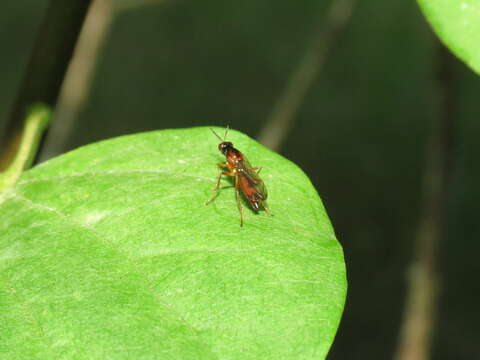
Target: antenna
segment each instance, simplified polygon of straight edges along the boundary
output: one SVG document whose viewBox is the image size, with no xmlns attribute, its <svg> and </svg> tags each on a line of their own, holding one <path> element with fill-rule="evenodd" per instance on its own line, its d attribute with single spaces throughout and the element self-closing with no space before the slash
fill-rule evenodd
<svg viewBox="0 0 480 360">
<path fill-rule="evenodd" d="M 222 138 L 211 128 L 210 129 L 215 136 L 221 141 L 223 142 Z"/>
<path fill-rule="evenodd" d="M 215 136 L 222 142 L 224 142 L 226 138 L 229 128 L 229 127 L 227 124 L 225 131 L 223 139 L 211 128 L 210 129 Z"/>
<path fill-rule="evenodd" d="M 224 140 L 223 141 L 225 141 L 225 139 L 226 139 L 229 128 L 229 125 L 227 125 L 225 129 Z"/>
</svg>

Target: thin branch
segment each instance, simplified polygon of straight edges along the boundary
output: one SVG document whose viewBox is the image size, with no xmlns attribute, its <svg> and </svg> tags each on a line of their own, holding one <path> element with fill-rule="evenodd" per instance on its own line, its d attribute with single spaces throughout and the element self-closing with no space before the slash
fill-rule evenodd
<svg viewBox="0 0 480 360">
<path fill-rule="evenodd" d="M 75 54 L 66 74 L 60 95 L 55 115 L 55 119 L 49 132 L 39 160 L 44 161 L 63 152 L 73 130 L 76 122 L 88 99 L 97 68 L 98 59 L 108 35 L 115 16 L 120 12 L 130 10 L 134 8 L 155 4 L 167 4 L 171 0 L 92 0 L 92 4 L 86 17 L 84 25 L 80 34 Z"/>
<path fill-rule="evenodd" d="M 291 127 L 296 115 L 297 110 L 301 105 L 307 92 L 312 86 L 318 77 L 329 51 L 337 36 L 351 17 L 353 6 L 353 0 L 332 0 L 327 16 L 325 25 L 322 23 L 320 28 L 316 30 L 313 38 L 307 50 L 298 66 L 293 72 L 289 78 L 284 92 L 281 94 L 258 137 L 259 142 L 270 148 L 275 150 L 279 149 L 286 137 Z"/>
<path fill-rule="evenodd" d="M 6 129 L 5 136 L 2 140 L 2 145 L 8 144 L 9 139 L 14 139 L 21 130 L 27 108 L 34 103 L 40 102 L 54 108 L 65 71 L 70 60 L 75 43 L 89 5 L 89 0 L 76 1 L 58 0 L 51 0 L 45 14 L 44 20 L 39 32 L 16 100 Z M 8 149 L 8 145 L 2 147 Z"/>
<path fill-rule="evenodd" d="M 426 360 L 430 358 L 431 341 L 434 327 L 439 287 L 439 276 L 437 264 L 437 253 L 444 234 L 445 211 L 449 190 L 449 183 L 452 164 L 452 156 L 454 124 L 453 80 L 451 62 L 451 55 L 442 47 L 439 52 L 438 71 L 438 121 L 430 147 L 424 178 L 424 213 L 421 219 L 417 236 L 415 253 L 410 272 L 405 313 L 395 356 L 395 360 Z"/>
<path fill-rule="evenodd" d="M 116 10 L 119 11 L 125 11 L 129 10 L 143 7 L 148 6 L 162 4 L 162 5 L 165 3 L 172 2 L 172 0 L 122 0 L 118 1 L 115 4 Z"/>
<path fill-rule="evenodd" d="M 109 31 L 114 14 L 113 4 L 111 0 L 93 0 L 92 4 L 86 16 L 85 21 L 80 34 L 74 56 L 67 70 L 59 98 L 54 121 L 46 139 L 45 144 L 40 155 L 39 161 L 44 161 L 63 152 L 66 143 L 74 127 L 75 122 L 79 114 L 82 110 L 90 92 L 92 82 L 95 75 L 97 60 Z"/>
</svg>

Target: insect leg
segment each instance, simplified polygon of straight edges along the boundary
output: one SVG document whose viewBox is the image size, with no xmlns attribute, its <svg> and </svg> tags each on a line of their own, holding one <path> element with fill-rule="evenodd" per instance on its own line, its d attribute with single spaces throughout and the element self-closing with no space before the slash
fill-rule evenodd
<svg viewBox="0 0 480 360">
<path fill-rule="evenodd" d="M 222 175 L 235 176 L 234 172 L 220 171 L 217 180 L 216 185 L 213 190 L 214 192 L 214 193 L 210 199 L 206 202 L 205 201 L 205 205 L 208 205 L 218 196 L 219 192 L 220 189 L 219 189 L 221 178 Z M 222 166 L 226 164 L 216 164 L 219 166 L 224 167 Z"/>
<path fill-rule="evenodd" d="M 268 206 L 267 208 L 263 202 L 262 204 L 263 208 L 267 214 L 269 214 L 270 216 L 274 216 L 273 215 L 268 208 Z"/>
<path fill-rule="evenodd" d="M 236 175 L 235 178 L 235 186 L 236 194 L 237 206 L 239 210 L 240 214 L 240 225 L 242 228 L 243 224 L 243 207 L 241 203 L 239 187 L 238 175 Z"/>
<path fill-rule="evenodd" d="M 220 170 L 219 174 L 214 191 L 218 191 L 219 186 L 221 178 L 221 175 L 224 173 L 222 172 L 224 171 Z M 224 168 L 228 165 L 225 163 L 220 163 L 216 165 L 221 168 Z"/>
<path fill-rule="evenodd" d="M 219 187 L 221 179 L 222 173 L 223 173 L 220 169 L 219 174 L 216 183 L 216 185 L 213 190 L 214 193 L 210 199 L 206 202 L 205 201 L 205 205 L 208 205 L 218 196 L 219 192 Z M 223 164 L 217 164 L 219 166 Z"/>
<path fill-rule="evenodd" d="M 261 166 L 258 166 L 251 168 L 257 172 L 257 174 L 259 174 L 263 167 Z"/>
<path fill-rule="evenodd" d="M 214 191 L 218 192 L 219 191 L 219 187 L 222 175 L 232 176 L 232 177 L 236 175 L 232 172 L 224 171 L 221 170 L 218 177 Z M 226 164 L 217 164 L 217 166 L 221 167 L 225 167 Z"/>
</svg>

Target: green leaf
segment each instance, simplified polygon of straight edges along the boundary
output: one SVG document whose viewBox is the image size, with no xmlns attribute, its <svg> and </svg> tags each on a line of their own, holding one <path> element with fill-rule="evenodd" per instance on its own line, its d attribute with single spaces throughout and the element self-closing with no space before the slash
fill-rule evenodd
<svg viewBox="0 0 480 360">
<path fill-rule="evenodd" d="M 229 139 L 248 156 L 251 164 L 264 166 L 261 175 L 269 189 L 269 207 L 274 216 L 245 209 L 245 224 L 241 229 L 233 188 L 224 188 L 212 204 L 205 206 L 205 201 L 211 196 L 218 170 L 215 164 L 225 160 L 217 149 L 218 141 L 206 127 L 182 130 L 167 130 L 122 137 L 93 144 L 63 155 L 24 173 L 15 187 L 8 189 L 0 200 L 2 219 L 0 226 L 0 353 L 2 358 L 43 359 L 280 359 L 323 359 L 332 343 L 342 313 L 346 292 L 346 279 L 343 255 L 320 199 L 309 180 L 297 166 L 235 130 L 230 132 Z M 223 179 L 222 187 L 232 184 L 228 179 Z"/>
<path fill-rule="evenodd" d="M 461 59 L 476 72 L 480 75 L 480 53 L 479 49 L 480 41 L 480 0 L 418 0 L 419 3 L 425 15 L 439 37 L 452 52 Z"/>
</svg>

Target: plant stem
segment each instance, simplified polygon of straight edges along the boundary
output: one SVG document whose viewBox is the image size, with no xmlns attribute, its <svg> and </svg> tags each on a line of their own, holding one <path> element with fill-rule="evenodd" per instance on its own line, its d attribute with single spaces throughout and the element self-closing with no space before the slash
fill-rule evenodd
<svg viewBox="0 0 480 360">
<path fill-rule="evenodd" d="M 301 105 L 306 94 L 316 80 L 325 61 L 328 53 L 338 34 L 343 28 L 351 16 L 354 0 L 332 0 L 327 16 L 325 24 L 321 23 L 321 28 L 314 32 L 313 38 L 300 63 L 290 76 L 285 89 L 274 106 L 272 111 L 258 137 L 259 142 L 274 150 L 278 150 L 286 137 L 291 127 L 296 114 L 297 110 Z"/>
<path fill-rule="evenodd" d="M 424 180 L 424 214 L 420 221 L 416 242 L 415 253 L 410 272 L 405 313 L 395 356 L 395 360 L 425 360 L 430 358 L 430 352 L 431 342 L 434 326 L 439 288 L 439 276 L 437 264 L 437 255 L 440 243 L 444 235 L 444 225 L 446 205 L 449 191 L 449 183 L 452 164 L 452 157 L 454 121 L 453 82 L 451 63 L 451 56 L 442 46 L 438 53 L 438 92 L 437 97 L 439 113 L 434 135 L 431 141 L 427 165 L 425 169 Z"/>
<path fill-rule="evenodd" d="M 88 11 L 80 34 L 77 43 L 75 51 L 75 56 L 72 60 L 65 75 L 61 92 L 58 99 L 55 115 L 58 120 L 53 123 L 47 135 L 42 151 L 39 155 L 39 161 L 44 161 L 61 153 L 65 150 L 65 145 L 74 129 L 76 120 L 79 114 L 83 109 L 85 103 L 88 97 L 95 74 L 98 60 L 107 36 L 114 16 L 116 3 L 111 0 L 92 0 L 92 3 Z"/>
<path fill-rule="evenodd" d="M 48 106 L 39 103 L 32 106 L 29 111 L 26 118 L 22 137 L 19 148 L 14 159 L 6 171 L 0 174 L 0 194 L 9 187 L 15 184 L 24 170 L 31 166 L 43 133 L 47 127 L 50 120 L 50 116 L 51 114 Z"/>
<path fill-rule="evenodd" d="M 14 153 L 16 152 L 14 141 L 21 130 L 26 109 L 33 104 L 40 102 L 54 109 L 66 69 L 69 63 L 87 10 L 91 0 L 51 0 L 46 10 L 44 19 L 38 33 L 21 86 L 7 124 L 4 135 L 1 141 L 0 147 Z"/>
<path fill-rule="evenodd" d="M 56 109 L 56 117 L 59 121 L 54 122 L 49 130 L 45 143 L 39 156 L 39 161 L 45 161 L 65 151 L 66 145 L 75 127 L 76 122 L 86 103 L 90 94 L 93 80 L 96 74 L 99 58 L 108 35 L 114 18 L 119 12 L 150 5 L 168 4 L 171 0 L 91 0 L 91 5 L 87 13 L 78 41 L 74 57 L 69 65 L 58 101 Z"/>
</svg>

